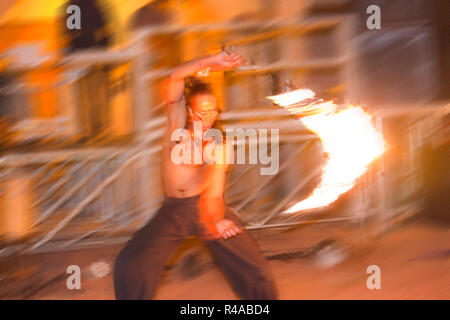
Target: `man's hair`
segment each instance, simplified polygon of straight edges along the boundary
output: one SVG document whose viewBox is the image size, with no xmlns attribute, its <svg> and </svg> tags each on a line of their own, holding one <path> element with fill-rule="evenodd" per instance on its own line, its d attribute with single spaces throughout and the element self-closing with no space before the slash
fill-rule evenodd
<svg viewBox="0 0 450 320">
<path fill-rule="evenodd" d="M 212 94 L 212 90 L 210 84 L 207 83 L 198 78 L 194 77 L 187 77 L 185 81 L 185 98 L 187 103 L 189 104 L 192 97 L 199 94 Z"/>
<path fill-rule="evenodd" d="M 185 91 L 184 93 L 186 102 L 188 107 L 190 108 L 190 102 L 192 98 L 196 95 L 203 94 L 213 94 L 212 89 L 209 83 L 207 83 L 200 79 L 196 77 L 189 77 L 185 79 Z M 191 120 L 193 120 L 189 117 L 186 123 L 185 128 L 185 129 L 189 129 L 192 128 L 192 124 Z M 214 124 L 212 128 L 215 128 Z M 220 112 L 220 110 L 217 111 Z"/>
</svg>

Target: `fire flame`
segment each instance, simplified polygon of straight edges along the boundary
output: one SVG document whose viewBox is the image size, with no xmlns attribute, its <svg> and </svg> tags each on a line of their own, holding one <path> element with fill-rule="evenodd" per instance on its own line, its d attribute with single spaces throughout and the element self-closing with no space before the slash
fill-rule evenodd
<svg viewBox="0 0 450 320">
<path fill-rule="evenodd" d="M 283 213 L 292 213 L 326 206 L 336 201 L 340 195 L 352 189 L 355 184 L 356 179 L 365 173 L 369 164 L 385 152 L 385 142 L 382 135 L 372 126 L 371 116 L 358 106 L 348 105 L 340 111 L 334 101 L 324 101 L 320 99 L 314 99 L 315 93 L 308 89 L 300 89 L 275 96 L 266 97 L 277 104 L 285 108 L 291 113 L 301 118 L 300 121 L 309 129 L 317 134 L 322 143 L 324 152 L 328 155 L 327 160 L 323 168 L 320 183 L 309 197 L 299 202 L 288 209 Z"/>
</svg>

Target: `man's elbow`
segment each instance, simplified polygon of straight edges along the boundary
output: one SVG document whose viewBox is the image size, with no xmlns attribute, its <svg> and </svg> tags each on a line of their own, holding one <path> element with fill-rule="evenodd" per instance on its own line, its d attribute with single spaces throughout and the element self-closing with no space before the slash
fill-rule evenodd
<svg viewBox="0 0 450 320">
<path fill-rule="evenodd" d="M 173 102 L 180 100 L 181 93 L 180 86 L 179 80 L 176 80 L 176 76 L 171 74 L 167 77 L 164 88 L 164 97 L 166 101 L 170 103 Z"/>
<path fill-rule="evenodd" d="M 167 77 L 167 81 L 171 83 L 175 83 L 178 82 L 185 79 L 184 78 L 178 71 L 176 67 L 175 69 L 172 69 Z"/>
</svg>

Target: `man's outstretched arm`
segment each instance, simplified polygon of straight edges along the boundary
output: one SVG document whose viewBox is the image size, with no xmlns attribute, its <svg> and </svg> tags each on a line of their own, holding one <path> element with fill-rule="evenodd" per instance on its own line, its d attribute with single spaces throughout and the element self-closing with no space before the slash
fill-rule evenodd
<svg viewBox="0 0 450 320">
<path fill-rule="evenodd" d="M 227 159 L 232 154 L 230 148 L 233 147 L 229 144 L 224 143 L 221 145 L 216 145 L 216 152 L 220 152 L 221 147 L 223 159 L 220 163 L 214 163 L 209 170 L 208 175 L 207 188 L 202 194 L 200 200 L 200 215 L 203 222 L 207 228 L 211 238 L 221 238 L 226 239 L 234 236 L 242 232 L 231 220 L 225 219 L 225 212 L 226 208 L 223 199 L 226 182 L 226 173 L 229 167 Z"/>
</svg>

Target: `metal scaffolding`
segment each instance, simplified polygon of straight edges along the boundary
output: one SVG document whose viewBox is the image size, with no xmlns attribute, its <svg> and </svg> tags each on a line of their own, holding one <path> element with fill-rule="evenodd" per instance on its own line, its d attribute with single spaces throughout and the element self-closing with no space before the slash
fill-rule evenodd
<svg viewBox="0 0 450 320">
<path fill-rule="evenodd" d="M 36 252 L 40 250 L 61 250 L 79 245 L 114 243 L 123 241 L 146 220 L 150 219 L 161 202 L 163 194 L 159 176 L 159 150 L 166 120 L 161 103 L 156 105 L 148 90 L 151 81 L 165 77 L 170 69 L 147 70 L 149 54 L 144 44 L 149 37 L 159 34 L 203 33 L 220 30 L 232 37 L 233 32 L 251 30 L 249 35 L 226 40 L 229 44 L 240 45 L 269 40 L 276 36 L 299 35 L 318 30 L 333 29 L 339 43 L 351 43 L 352 16 L 347 15 L 331 15 L 298 20 L 211 24 L 207 25 L 156 27 L 144 29 L 131 40 L 129 47 L 118 51 L 75 54 L 50 65 L 16 66 L 6 71 L 12 74 L 22 75 L 33 70 L 55 68 L 63 70 L 63 79 L 42 90 L 69 88 L 72 107 L 76 106 L 76 97 L 70 87 L 78 80 L 77 71 L 97 65 L 130 65 L 133 124 L 133 140 L 120 147 L 97 147 L 44 151 L 6 153 L 0 157 L 0 171 L 4 192 L 10 192 L 5 186 L 15 179 L 25 179 L 31 183 L 29 192 L 38 198 L 28 206 L 35 215 L 26 231 L 19 231 L 22 240 L 4 244 L 3 254 Z M 275 197 L 267 189 L 274 190 L 276 184 L 282 184 L 293 168 L 298 167 L 298 160 L 311 145 L 320 149 L 319 138 L 296 121 L 286 111 L 272 107 L 255 106 L 222 112 L 219 119 L 224 129 L 236 127 L 243 128 L 277 128 L 281 130 L 280 143 L 295 150 L 290 156 L 283 159 L 277 175 L 251 178 L 257 180 L 257 187 L 252 189 L 242 185 L 243 176 L 252 174 L 253 166 L 233 168 L 227 186 L 228 192 L 235 188 L 243 191 L 230 196 L 228 200 L 247 223 L 247 229 L 283 228 L 308 223 L 363 222 L 372 215 L 388 219 L 406 213 L 417 212 L 418 201 L 401 206 L 390 202 L 387 192 L 400 187 L 386 181 L 387 159 L 383 158 L 361 178 L 351 192 L 352 198 L 343 212 L 333 217 L 321 217 L 320 213 L 328 210 L 323 208 L 290 215 L 281 214 L 293 201 L 298 200 L 299 194 L 320 175 L 321 166 L 300 175 L 295 187 Z M 410 108 L 387 108 L 374 110 L 374 119 L 379 131 L 383 133 L 383 121 L 396 112 L 405 115 L 412 113 L 415 125 L 410 128 L 408 151 L 409 165 L 405 174 L 410 180 L 408 197 L 420 190 L 420 179 L 418 175 L 417 150 L 423 143 L 433 120 L 443 110 L 442 105 L 420 109 L 421 116 Z M 232 75 L 236 77 L 252 74 L 279 72 L 286 70 L 310 70 L 337 69 L 342 81 L 348 84 L 353 67 L 353 50 L 349 53 L 327 58 L 293 61 L 285 60 L 242 68 Z M 352 94 L 350 86 L 346 94 Z"/>
</svg>

